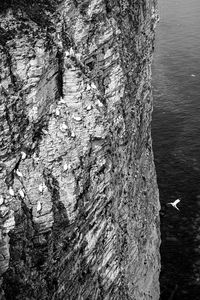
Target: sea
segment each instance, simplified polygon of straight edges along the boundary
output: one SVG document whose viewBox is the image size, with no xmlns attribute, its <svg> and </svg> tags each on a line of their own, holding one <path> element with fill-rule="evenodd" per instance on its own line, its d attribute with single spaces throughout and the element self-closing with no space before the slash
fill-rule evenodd
<svg viewBox="0 0 200 300">
<path fill-rule="evenodd" d="M 162 266 L 160 279 L 161 295 L 160 300 L 200 300 L 200 294 L 200 0 L 159 0 L 160 21 L 157 27 L 154 58 L 152 68 L 152 80 L 154 100 L 154 107 L 152 125 L 152 134 L 154 154 L 161 205 L 160 215 L 161 219 L 161 260 Z M 167 204 L 177 199 L 181 200 L 178 206 L 179 210 Z"/>
</svg>

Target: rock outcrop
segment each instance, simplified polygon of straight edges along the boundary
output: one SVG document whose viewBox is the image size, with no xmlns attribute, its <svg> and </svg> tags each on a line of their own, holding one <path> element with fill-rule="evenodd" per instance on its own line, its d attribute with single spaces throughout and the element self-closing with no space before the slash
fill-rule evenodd
<svg viewBox="0 0 200 300">
<path fill-rule="evenodd" d="M 155 170 L 153 160 L 150 128 L 152 107 L 151 78 L 151 66 L 155 25 L 158 19 L 155 0 L 132 1 L 126 0 L 50 0 L 10 1 L 1 1 L 0 36 L 1 111 L 0 154 L 0 246 L 1 299 L 53 299 L 92 300 L 159 299 L 159 206 Z"/>
</svg>

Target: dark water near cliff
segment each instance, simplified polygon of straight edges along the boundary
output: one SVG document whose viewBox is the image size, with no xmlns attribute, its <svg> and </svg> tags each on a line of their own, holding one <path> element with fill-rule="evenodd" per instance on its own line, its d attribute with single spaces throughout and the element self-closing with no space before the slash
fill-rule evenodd
<svg viewBox="0 0 200 300">
<path fill-rule="evenodd" d="M 176 300 L 200 300 L 200 0 L 159 0 L 161 19 L 157 29 L 156 53 L 154 57 L 153 72 L 154 108 L 152 129 L 154 152 L 162 207 L 161 214 L 161 223 L 162 241 L 161 250 L 162 262 L 161 285 L 161 299 Z M 166 205 L 177 198 L 181 199 L 179 205 L 180 211 Z"/>
</svg>

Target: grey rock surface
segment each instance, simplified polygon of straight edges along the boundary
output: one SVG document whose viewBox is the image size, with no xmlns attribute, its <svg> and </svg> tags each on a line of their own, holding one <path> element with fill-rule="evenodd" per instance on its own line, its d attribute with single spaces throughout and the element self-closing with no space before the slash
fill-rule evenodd
<svg viewBox="0 0 200 300">
<path fill-rule="evenodd" d="M 143 1 L 113 0 L 17 1 L 3 1 L 0 5 L 0 65 L 1 85 L 0 114 L 1 121 L 0 142 L 0 284 L 0 299 L 57 299 L 88 300 L 159 299 L 159 284 L 158 280 L 160 267 L 159 246 L 160 242 L 159 229 L 159 208 L 158 191 L 152 151 L 151 131 L 150 127 L 152 108 L 151 71 L 155 24 L 158 18 L 155 0 Z"/>
</svg>

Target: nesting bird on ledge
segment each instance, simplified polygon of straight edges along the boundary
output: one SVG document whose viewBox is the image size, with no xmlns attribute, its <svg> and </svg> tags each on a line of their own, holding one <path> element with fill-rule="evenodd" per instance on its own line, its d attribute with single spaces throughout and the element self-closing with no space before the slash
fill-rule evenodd
<svg viewBox="0 0 200 300">
<path fill-rule="evenodd" d="M 40 201 L 37 202 L 37 208 L 36 206 L 37 213 L 41 213 L 42 207 L 42 205 Z"/>
</svg>

